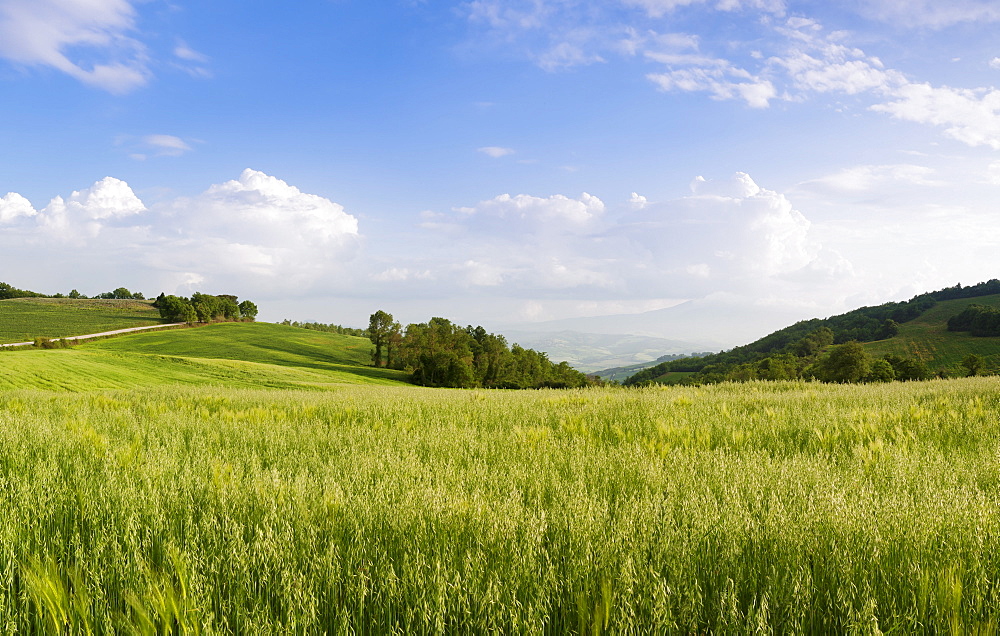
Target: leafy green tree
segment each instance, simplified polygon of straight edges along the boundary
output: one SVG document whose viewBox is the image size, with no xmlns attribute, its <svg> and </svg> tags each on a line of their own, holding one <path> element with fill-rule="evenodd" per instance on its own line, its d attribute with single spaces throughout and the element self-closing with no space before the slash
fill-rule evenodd
<svg viewBox="0 0 1000 636">
<path fill-rule="evenodd" d="M 869 372 L 863 380 L 869 382 L 890 382 L 896 379 L 895 371 L 890 363 L 883 358 L 872 360 L 870 365 Z"/>
<path fill-rule="evenodd" d="M 243 300 L 238 306 L 239 314 L 242 319 L 249 322 L 253 322 L 258 314 L 258 308 L 256 304 L 249 300 Z"/>
<path fill-rule="evenodd" d="M 369 339 L 375 347 L 372 356 L 373 366 L 378 367 L 384 366 L 382 357 L 383 349 L 386 345 L 394 323 L 392 315 L 382 310 L 379 310 L 370 316 L 369 326 L 367 331 Z"/>
<path fill-rule="evenodd" d="M 172 295 L 168 295 L 159 300 L 159 311 L 162 318 L 170 322 L 182 322 L 193 323 L 199 320 L 198 314 L 190 301 L 186 298 L 176 296 Z"/>
<path fill-rule="evenodd" d="M 896 380 L 904 381 L 921 380 L 925 380 L 931 378 L 931 372 L 923 362 L 917 359 L 892 355 L 886 355 L 883 359 L 890 364 L 893 369 Z"/>
<path fill-rule="evenodd" d="M 890 318 L 885 320 L 879 333 L 880 339 L 889 339 L 899 334 L 900 326 L 898 322 Z"/>
<path fill-rule="evenodd" d="M 859 382 L 870 374 L 872 358 L 858 341 L 849 341 L 845 343 L 835 347 L 825 357 L 820 359 L 814 366 L 815 376 L 822 381 L 842 383 Z"/>
<path fill-rule="evenodd" d="M 402 327 L 400 323 L 394 321 L 390 327 L 386 337 L 385 346 L 386 344 L 386 367 L 391 368 L 401 368 L 399 358 L 400 349 L 402 342 Z"/>
<path fill-rule="evenodd" d="M 986 365 L 985 359 L 981 356 L 977 354 L 970 354 L 962 361 L 961 365 L 967 370 L 967 377 L 970 377 L 980 375 L 984 372 Z"/>
</svg>

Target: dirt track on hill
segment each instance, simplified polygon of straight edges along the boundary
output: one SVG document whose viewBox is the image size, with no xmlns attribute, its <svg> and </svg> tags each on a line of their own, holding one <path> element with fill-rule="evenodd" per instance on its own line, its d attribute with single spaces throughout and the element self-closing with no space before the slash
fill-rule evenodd
<svg viewBox="0 0 1000 636">
<path fill-rule="evenodd" d="M 73 341 L 77 341 L 127 333 L 146 330 L 180 326 L 188 323 L 170 323 L 168 324 L 162 324 L 122 329 L 92 334 L 75 336 L 69 336 L 61 338 L 55 338 L 49 339 L 53 342 L 63 340 L 68 342 Z M 17 343 L 0 344 L 0 347 L 12 347 L 33 345 L 35 342 L 23 342 Z"/>
</svg>

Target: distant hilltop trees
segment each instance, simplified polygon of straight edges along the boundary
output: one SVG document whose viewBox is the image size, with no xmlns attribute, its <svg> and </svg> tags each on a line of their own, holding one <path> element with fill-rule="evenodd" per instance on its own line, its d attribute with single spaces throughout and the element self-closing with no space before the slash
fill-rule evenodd
<svg viewBox="0 0 1000 636">
<path fill-rule="evenodd" d="M 258 312 L 257 305 L 248 299 L 238 303 L 238 298 L 233 295 L 212 295 L 195 292 L 190 298 L 161 294 L 155 299 L 153 306 L 158 308 L 162 318 L 170 322 L 209 322 L 226 320 L 235 321 L 254 321 Z"/>
<path fill-rule="evenodd" d="M 74 289 L 67 294 L 58 293 L 54 294 L 45 294 L 16 288 L 4 282 L 0 282 L 0 300 L 19 298 L 55 298 L 88 299 L 87 295 L 81 294 L 78 290 Z M 112 291 L 103 293 L 93 296 L 94 299 L 121 299 L 142 300 L 146 299 L 141 292 L 132 292 L 124 287 L 120 287 Z"/>
</svg>

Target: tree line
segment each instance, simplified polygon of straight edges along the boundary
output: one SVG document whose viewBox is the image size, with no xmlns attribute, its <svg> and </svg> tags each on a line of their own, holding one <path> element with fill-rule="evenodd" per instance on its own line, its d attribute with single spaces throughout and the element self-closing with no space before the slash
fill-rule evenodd
<svg viewBox="0 0 1000 636">
<path fill-rule="evenodd" d="M 410 324 L 404 328 L 387 312 L 380 310 L 371 315 L 367 334 L 373 345 L 372 362 L 374 366 L 406 370 L 413 382 L 425 386 L 467 388 L 473 387 L 523 389 L 532 388 L 563 388 L 580 387 L 599 382 L 572 368 L 565 362 L 553 363 L 545 353 L 508 344 L 504 336 L 489 333 L 482 327 L 462 327 L 445 318 L 435 317 L 424 323 Z"/>
<path fill-rule="evenodd" d="M 360 328 L 346 327 L 341 325 L 320 323 L 316 322 L 306 322 L 292 321 L 288 319 L 284 319 L 280 324 L 293 327 L 313 330 L 322 332 L 363 337 L 368 337 L 368 330 Z"/>
<path fill-rule="evenodd" d="M 209 322 L 223 320 L 238 321 L 254 321 L 258 312 L 257 305 L 248 299 L 238 303 L 238 298 L 233 295 L 212 295 L 195 292 L 190 298 L 161 294 L 156 298 L 153 304 L 159 311 L 161 317 L 169 322 Z"/>
<path fill-rule="evenodd" d="M 55 298 L 88 299 L 87 295 L 81 294 L 78 290 L 74 289 L 67 294 L 58 293 L 54 294 L 45 294 L 27 290 L 18 289 L 4 282 L 0 282 L 0 300 L 16 298 Z M 144 300 L 145 298 L 141 292 L 132 292 L 124 287 L 120 287 L 115 290 L 98 294 L 92 297 L 95 299 L 123 299 Z"/>
</svg>

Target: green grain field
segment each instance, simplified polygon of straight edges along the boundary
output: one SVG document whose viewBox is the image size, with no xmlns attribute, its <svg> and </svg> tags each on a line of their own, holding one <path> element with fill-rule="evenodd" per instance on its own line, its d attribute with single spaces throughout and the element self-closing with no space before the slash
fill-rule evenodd
<svg viewBox="0 0 1000 636">
<path fill-rule="evenodd" d="M 1000 612 L 1000 384 L 995 377 L 865 386 L 800 383 L 757 383 L 690 388 L 474 391 L 341 384 L 311 391 L 169 386 L 111 391 L 0 390 L 0 629 L 8 633 L 404 634 L 483 633 L 579 634 L 716 633 L 995 633 Z M 65 351 L 39 351 L 55 360 Z"/>
<path fill-rule="evenodd" d="M 30 341 L 37 337 L 52 338 L 99 333 L 113 330 L 159 324 L 163 323 L 156 308 L 152 308 L 151 301 L 127 300 L 48 298 L 19 298 L 0 301 L 0 344 Z"/>
</svg>

